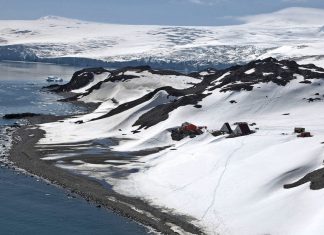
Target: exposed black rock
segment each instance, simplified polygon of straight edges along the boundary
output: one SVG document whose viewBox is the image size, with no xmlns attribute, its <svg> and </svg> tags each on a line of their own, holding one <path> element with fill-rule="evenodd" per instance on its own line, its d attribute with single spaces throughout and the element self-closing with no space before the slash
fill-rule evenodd
<svg viewBox="0 0 324 235">
<path fill-rule="evenodd" d="M 129 66 L 114 70 L 115 71 L 111 71 L 113 77 L 114 76 L 115 76 L 121 73 L 127 72 L 128 71 L 132 71 L 140 73 L 140 72 L 147 71 L 151 70 L 151 67 L 146 65 L 142 65 L 144 66 Z"/>
<path fill-rule="evenodd" d="M 111 76 L 109 80 L 108 81 L 114 82 L 118 81 L 122 81 L 123 82 L 127 80 L 129 80 L 135 78 L 139 78 L 139 76 L 130 75 L 126 75 L 122 74 L 121 75 Z"/>
<path fill-rule="evenodd" d="M 3 116 L 3 119 L 22 119 L 30 117 L 40 116 L 42 114 L 30 113 L 18 113 L 16 114 L 7 114 Z"/>
<path fill-rule="evenodd" d="M 162 75 L 184 75 L 184 74 L 173 70 L 159 69 L 153 69 L 149 66 L 147 65 L 143 65 L 145 66 L 130 66 L 124 67 L 120 69 L 118 69 L 112 72 L 112 75 L 115 76 L 121 73 L 123 73 L 129 71 L 134 71 L 139 73 L 145 71 L 147 71 L 153 74 Z"/>
<path fill-rule="evenodd" d="M 193 77 L 201 79 L 199 83 L 185 89 L 176 89 L 172 87 L 161 87 L 135 100 L 125 103 L 120 104 L 116 99 L 111 100 L 118 106 L 107 113 L 95 119 L 91 120 L 92 121 L 116 115 L 152 99 L 158 92 L 163 91 L 176 98 L 164 104 L 159 105 L 149 110 L 140 116 L 133 126 L 138 126 L 138 129 L 144 128 L 148 128 L 168 118 L 170 113 L 179 107 L 187 105 L 192 105 L 196 108 L 201 108 L 200 102 L 214 90 L 217 89 L 221 92 L 246 90 L 251 91 L 256 87 L 261 88 L 260 84 L 272 82 L 280 86 L 284 86 L 293 80 L 303 76 L 304 80 L 300 83 L 313 83 L 308 79 L 324 79 L 324 69 L 311 64 L 305 65 L 298 65 L 295 61 L 281 60 L 277 60 L 273 58 L 269 58 L 262 60 L 256 60 L 244 65 L 238 65 L 224 69 L 216 69 L 210 68 L 203 71 L 191 73 L 187 75 Z M 126 67 L 108 72 L 111 74 L 103 81 L 99 82 L 87 90 L 84 94 L 80 94 L 64 99 L 64 101 L 70 101 L 77 100 L 82 96 L 86 96 L 90 94 L 95 90 L 100 89 L 103 84 L 109 82 L 124 82 L 128 80 L 138 78 L 138 76 L 125 74 L 130 71 L 139 73 L 145 71 L 155 74 L 166 75 L 185 75 L 179 72 L 168 70 L 157 70 L 153 69 L 149 66 L 139 66 L 135 67 Z M 62 86 L 56 85 L 48 87 L 48 89 L 58 92 L 70 91 L 85 86 L 91 82 L 95 74 L 99 74 L 108 71 L 102 68 L 92 68 L 79 71 L 74 74 L 70 82 Z M 320 98 L 309 98 L 308 101 L 311 102 L 321 99 Z M 230 103 L 235 104 L 236 100 L 231 100 Z"/>
<path fill-rule="evenodd" d="M 229 74 L 220 80 L 217 84 L 209 89 L 212 90 L 220 88 L 222 92 L 230 91 L 234 91 L 247 90 L 249 91 L 253 89 L 253 85 L 263 83 L 273 82 L 274 83 L 281 86 L 284 86 L 292 80 L 297 79 L 296 75 L 300 75 L 304 77 L 304 81 L 301 81 L 301 83 L 312 83 L 307 79 L 317 79 L 324 78 L 323 73 L 324 69 L 316 66 L 312 64 L 304 65 L 299 65 L 294 61 L 284 60 L 280 60 L 280 61 L 270 57 L 266 59 L 253 61 L 245 65 L 234 66 L 224 70 L 217 70 L 214 74 L 205 76 L 210 79 L 215 80 L 222 75 Z M 249 73 L 245 73 L 250 70 L 255 70 Z"/>
<path fill-rule="evenodd" d="M 174 75 L 178 76 L 185 75 L 185 74 L 175 71 L 171 70 L 156 70 L 150 69 L 149 72 L 153 73 L 151 74 L 164 75 Z M 188 76 L 187 74 L 186 76 Z"/>
<path fill-rule="evenodd" d="M 116 105 L 120 103 L 114 98 L 111 98 L 111 100 L 115 105 L 116 103 Z"/>
<path fill-rule="evenodd" d="M 153 90 L 155 91 L 150 92 L 142 97 L 137 99 L 120 105 L 106 114 L 91 121 L 96 120 L 112 116 L 118 114 L 136 106 L 145 102 L 149 100 L 155 96 L 159 91 L 164 91 L 168 93 L 169 95 L 177 97 L 182 96 L 189 94 L 191 94 L 191 90 L 186 89 L 182 90 L 180 90 L 167 86 L 168 87 L 163 87 Z M 195 104 L 197 103 L 192 103 Z"/>
<path fill-rule="evenodd" d="M 310 102 L 319 101 L 322 99 L 320 98 L 308 98 L 307 101 Z"/>
<path fill-rule="evenodd" d="M 197 103 L 207 96 L 209 95 L 207 94 L 192 94 L 194 95 L 190 95 L 184 96 L 178 99 L 173 102 L 160 105 L 157 106 L 145 113 L 141 116 L 139 118 L 133 125 L 134 126 L 139 126 L 139 129 L 143 128 L 147 128 L 155 125 L 162 121 L 167 120 L 169 116 L 169 113 L 178 108 L 182 106 L 198 104 Z"/>
<path fill-rule="evenodd" d="M 282 60 L 280 61 L 273 58 L 266 58 L 268 59 L 254 61 L 244 65 L 238 65 L 223 70 L 209 69 L 199 72 L 188 74 L 193 77 L 198 77 L 202 79 L 200 83 L 194 84 L 189 88 L 180 90 L 169 87 L 162 87 L 150 92 L 142 97 L 127 103 L 121 104 L 106 114 L 93 120 L 97 120 L 118 114 L 149 100 L 160 91 L 165 91 L 170 95 L 178 98 L 168 103 L 159 105 L 143 114 L 132 126 L 139 126 L 139 129 L 143 128 L 147 128 L 167 119 L 169 115 L 169 113 L 181 106 L 189 105 L 193 105 L 197 108 L 202 107 L 197 103 L 210 94 L 205 92 L 219 89 L 221 92 L 246 90 L 249 91 L 253 90 L 255 84 L 272 82 L 283 87 L 292 80 L 297 78 L 296 74 L 303 76 L 305 80 L 310 79 L 318 79 L 323 78 L 324 69 L 311 65 L 298 65 L 295 61 Z M 83 96 L 91 93 L 93 89 L 99 89 L 103 82 L 109 82 L 123 81 L 129 79 L 133 79 L 133 77 L 128 77 L 122 74 L 128 71 L 149 71 L 153 73 L 172 75 L 181 75 L 180 73 L 169 71 L 161 71 L 153 70 L 148 66 L 142 66 L 138 67 L 128 67 L 117 70 L 111 72 L 111 77 L 93 87 Z M 234 104 L 235 100 L 229 101 Z M 208 74 L 203 76 L 199 74 Z"/>
<path fill-rule="evenodd" d="M 179 141 L 183 139 L 188 136 L 190 136 L 190 134 L 179 131 L 175 129 L 171 131 L 171 136 L 172 140 Z M 195 136 L 191 135 L 192 138 Z"/>
<path fill-rule="evenodd" d="M 315 190 L 323 189 L 324 187 L 324 168 L 322 168 L 309 173 L 299 180 L 293 183 L 289 184 L 285 184 L 284 187 L 286 189 L 297 187 L 306 183 L 310 182 L 310 189 Z"/>
<path fill-rule="evenodd" d="M 159 71 L 155 70 L 152 70 L 150 66 L 138 66 L 136 67 L 126 67 L 119 69 L 111 71 L 110 72 L 109 70 L 110 74 L 104 81 L 101 81 L 96 84 L 87 90 L 84 94 L 80 94 L 60 100 L 61 101 L 74 101 L 78 100 L 81 96 L 86 96 L 90 94 L 95 90 L 99 90 L 104 83 L 109 82 L 124 82 L 131 79 L 138 78 L 139 78 L 139 76 L 131 75 L 125 75 L 124 73 L 128 71 L 141 72 L 145 71 L 149 71 L 154 74 L 159 74 L 157 73 L 170 75 L 172 74 L 176 75 L 180 74 L 180 73 L 167 70 L 163 70 Z M 59 85 L 53 85 L 46 88 L 52 90 L 54 89 L 55 92 L 57 88 L 58 90 Z"/>
<path fill-rule="evenodd" d="M 308 80 L 305 80 L 298 83 L 311 84 L 312 82 Z"/>
<path fill-rule="evenodd" d="M 79 89 L 89 84 L 94 78 L 94 74 L 101 74 L 105 72 L 109 72 L 109 71 L 105 69 L 100 67 L 101 68 L 89 68 L 78 71 L 74 73 L 71 80 L 67 84 L 61 85 L 56 85 L 58 84 L 48 86 L 43 88 L 54 92 L 68 92 L 75 89 Z"/>
</svg>

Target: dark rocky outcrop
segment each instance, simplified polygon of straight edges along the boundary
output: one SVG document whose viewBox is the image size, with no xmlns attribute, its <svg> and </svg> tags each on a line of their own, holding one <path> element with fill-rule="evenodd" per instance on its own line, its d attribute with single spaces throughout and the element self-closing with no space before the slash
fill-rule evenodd
<svg viewBox="0 0 324 235">
<path fill-rule="evenodd" d="M 293 80 L 298 78 L 298 74 L 303 77 L 302 83 L 311 83 L 310 79 L 320 79 L 324 78 L 324 69 L 311 64 L 305 65 L 298 65 L 295 61 L 283 60 L 277 60 L 273 58 L 253 61 L 244 65 L 238 65 L 223 69 L 215 69 L 211 68 L 198 72 L 194 72 L 187 75 L 202 80 L 197 84 L 193 84 L 189 88 L 183 89 L 176 89 L 170 86 L 158 88 L 135 100 L 120 104 L 116 102 L 117 107 L 111 110 L 107 113 L 90 121 L 109 117 L 123 112 L 150 100 L 159 92 L 163 91 L 176 98 L 164 104 L 157 105 L 140 116 L 133 126 L 138 126 L 138 129 L 144 128 L 148 128 L 160 122 L 165 120 L 169 117 L 169 113 L 182 106 L 191 105 L 197 108 L 201 108 L 200 101 L 217 89 L 221 92 L 236 91 L 246 90 L 247 91 L 252 91 L 255 85 L 272 82 L 280 86 L 284 86 Z M 153 69 L 149 66 L 138 66 L 134 67 L 126 67 L 108 72 L 111 74 L 103 81 L 99 82 L 87 90 L 84 94 L 79 94 L 68 98 L 63 101 L 73 101 L 77 100 L 82 96 L 86 96 L 90 94 L 95 90 L 100 89 L 103 84 L 109 82 L 124 82 L 128 80 L 138 78 L 138 76 L 126 74 L 129 71 L 138 73 L 147 71 L 153 74 L 166 75 L 185 75 L 179 72 L 168 70 L 157 70 Z M 79 71 L 74 74 L 70 82 L 62 86 L 56 85 L 48 87 L 48 89 L 58 92 L 70 91 L 87 85 L 93 78 L 94 74 L 98 74 L 108 71 L 102 68 L 91 68 Z M 238 101 L 231 100 L 232 105 Z M 321 98 L 313 98 L 312 102 Z"/>
<path fill-rule="evenodd" d="M 144 128 L 148 128 L 157 124 L 162 121 L 167 120 L 169 116 L 169 113 L 182 106 L 190 105 L 194 105 L 196 104 L 208 95 L 209 94 L 194 94 L 190 95 L 184 96 L 172 102 L 160 105 L 157 106 L 145 113 L 141 116 L 139 118 L 133 125 L 134 126 L 139 126 L 139 129 Z"/>
<path fill-rule="evenodd" d="M 215 70 L 213 74 L 204 77 L 210 79 L 215 80 L 226 73 L 230 73 L 223 78 L 216 84 L 208 89 L 213 90 L 219 88 L 222 92 L 231 91 L 236 91 L 245 90 L 249 91 L 253 90 L 255 84 L 266 83 L 272 82 L 280 86 L 284 86 L 292 80 L 297 79 L 296 75 L 300 75 L 304 77 L 304 81 L 301 81 L 301 83 L 312 83 L 307 79 L 317 79 L 324 78 L 324 69 L 316 66 L 312 64 L 304 65 L 298 65 L 295 61 L 283 60 L 277 60 L 271 57 L 266 59 L 253 61 L 245 65 L 234 66 L 224 70 Z M 254 69 L 254 72 L 248 73 L 245 72 L 251 70 Z"/>
<path fill-rule="evenodd" d="M 148 71 L 152 73 L 152 74 L 171 75 L 183 75 L 175 71 L 167 70 L 154 70 L 149 66 L 137 66 L 135 67 L 126 67 L 119 69 L 111 71 L 110 72 L 109 70 L 110 74 L 105 80 L 99 82 L 90 88 L 83 94 L 78 94 L 74 96 L 60 100 L 61 101 L 76 101 L 79 97 L 84 96 L 86 96 L 90 94 L 95 90 L 96 90 L 100 89 L 102 85 L 106 82 L 124 82 L 131 79 L 138 78 L 139 78 L 139 76 L 123 74 L 126 72 L 131 71 L 141 73 L 139 72 Z M 56 91 L 58 87 L 60 89 L 64 89 L 59 87 L 62 87 L 58 85 L 53 85 L 46 88 L 48 89 Z M 79 71 L 80 72 L 83 70 Z"/>
<path fill-rule="evenodd" d="M 120 105 L 110 111 L 106 114 L 91 121 L 96 120 L 112 116 L 118 114 L 127 110 L 143 103 L 149 100 L 155 96 L 159 91 L 164 91 L 173 96 L 181 96 L 186 94 L 185 91 L 186 90 L 178 90 L 168 86 L 169 87 L 163 87 L 153 90 L 155 91 L 150 92 L 142 97 L 137 99 Z"/>
<path fill-rule="evenodd" d="M 321 98 L 308 98 L 307 100 L 308 102 L 321 101 Z"/>
<path fill-rule="evenodd" d="M 105 72 L 109 72 L 109 71 L 103 68 L 99 67 L 100 68 L 89 68 L 78 71 L 74 73 L 71 80 L 67 84 L 61 85 L 51 85 L 43 88 L 54 92 L 58 92 L 56 93 L 63 92 L 68 92 L 75 89 L 79 89 L 86 86 L 87 85 L 92 81 L 93 81 L 95 73 L 96 75 L 101 74 Z"/>
<path fill-rule="evenodd" d="M 39 116 L 42 114 L 30 113 L 18 113 L 16 114 L 7 114 L 3 116 L 3 119 L 22 119 L 32 117 Z"/>
<path fill-rule="evenodd" d="M 297 187 L 304 184 L 309 182 L 310 184 L 310 189 L 314 190 L 323 189 L 324 187 L 324 168 L 320 168 L 322 169 L 319 169 L 307 174 L 299 180 L 293 183 L 284 185 L 284 188 L 288 189 L 292 188 Z"/>
<path fill-rule="evenodd" d="M 175 71 L 171 70 L 157 70 L 151 69 L 147 71 L 151 72 L 152 74 L 163 75 L 174 75 L 178 76 L 185 75 L 185 74 Z"/>
<path fill-rule="evenodd" d="M 122 74 L 122 75 L 111 76 L 109 80 L 109 81 L 113 82 L 120 81 L 124 82 L 125 81 L 136 78 L 139 78 L 139 76 L 130 75 L 126 75 Z"/>
<path fill-rule="evenodd" d="M 168 114 L 172 111 L 181 106 L 190 105 L 197 105 L 199 101 L 200 101 L 209 94 L 202 94 L 206 89 L 210 82 L 202 81 L 202 82 L 191 87 L 186 89 L 176 89 L 169 86 L 159 88 L 137 99 L 120 105 L 110 111 L 106 114 L 102 116 L 92 120 L 92 121 L 112 116 L 118 114 L 127 110 L 143 103 L 149 100 L 155 96 L 159 91 L 164 91 L 171 96 L 178 97 L 178 99 L 166 104 L 158 106 L 152 109 L 146 116 L 144 113 L 134 125 L 135 126 L 139 125 L 141 128 L 145 127 L 149 127 L 158 123 L 168 118 Z M 155 117 L 156 113 L 160 113 L 160 117 Z M 146 120 L 152 116 L 152 119 L 150 121 Z"/>
<path fill-rule="evenodd" d="M 104 115 L 92 120 L 96 120 L 112 116 L 128 110 L 149 100 L 160 91 L 164 91 L 170 95 L 178 98 L 165 104 L 158 105 L 140 116 L 133 126 L 137 126 L 140 128 L 147 128 L 167 119 L 170 113 L 179 107 L 187 105 L 195 105 L 195 107 L 200 107 L 198 103 L 203 99 L 210 94 L 205 92 L 218 89 L 222 92 L 246 90 L 251 92 L 256 84 L 272 82 L 283 87 L 292 80 L 297 78 L 297 74 L 303 76 L 305 80 L 310 79 L 317 79 L 324 78 L 324 69 L 311 65 L 298 65 L 295 61 L 282 60 L 280 61 L 273 58 L 269 58 L 262 60 L 257 60 L 244 65 L 238 65 L 223 70 L 209 69 L 199 72 L 190 74 L 190 76 L 202 79 L 200 83 L 191 85 L 193 86 L 181 90 L 170 87 L 161 87 L 135 100 L 119 105 Z M 128 71 L 135 71 L 139 72 L 146 71 L 153 73 L 172 75 L 183 75 L 179 73 L 170 71 L 161 71 L 153 70 L 148 66 L 142 66 L 138 67 L 128 67 L 111 72 L 111 77 L 105 81 L 99 83 L 90 89 L 85 95 L 91 93 L 93 89 L 99 89 L 102 83 L 109 81 L 113 82 L 131 79 L 122 74 Z M 237 101 L 232 100 L 231 103 L 236 103 Z M 246 72 L 250 70 L 251 72 Z"/>
</svg>

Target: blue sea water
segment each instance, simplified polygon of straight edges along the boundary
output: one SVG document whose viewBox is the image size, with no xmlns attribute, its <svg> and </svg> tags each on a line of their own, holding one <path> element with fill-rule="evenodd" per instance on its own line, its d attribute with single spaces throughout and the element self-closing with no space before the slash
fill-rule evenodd
<svg viewBox="0 0 324 235">
<path fill-rule="evenodd" d="M 41 90 L 42 87 L 51 84 L 44 80 L 50 75 L 56 75 L 64 78 L 65 82 L 68 82 L 74 72 L 80 68 L 47 64 L 27 63 L 1 63 L 0 65 L 0 116 L 10 113 L 29 112 L 60 115 L 76 113 L 84 111 L 82 108 L 74 106 L 68 103 L 56 102 L 60 97 L 56 95 Z M 6 124 L 1 119 L 0 124 Z"/>
<path fill-rule="evenodd" d="M 70 234 L 86 235 L 95 234 L 124 234 L 126 235 L 147 234 L 145 228 L 122 217 L 116 215 L 104 209 L 96 208 L 95 205 L 88 204 L 85 200 L 68 196 L 68 193 L 62 189 L 47 184 L 40 180 L 23 175 L 17 175 L 17 173 L 11 170 L 0 168 L 0 234 L 45 234 L 43 235 Z"/>
<path fill-rule="evenodd" d="M 69 196 L 68 192 L 62 189 L 30 176 L 5 168 L 3 163 L 0 168 L 0 234 L 17 234 L 27 235 L 42 234 L 51 235 L 58 234 L 62 235 L 69 234 L 88 235 L 102 234 L 131 235 L 148 234 L 147 229 L 142 226 L 117 215 L 111 212 L 88 203 L 82 199 Z M 82 108 L 76 107 L 70 104 L 60 104 L 55 101 L 59 98 L 55 95 L 40 91 L 41 86 L 46 85 L 45 80 L 47 76 L 52 75 L 61 76 L 67 81 L 78 68 L 46 64 L 16 63 L 2 62 L 0 65 L 0 116 L 9 113 L 31 112 L 40 113 L 63 114 L 82 112 Z M 12 124 L 12 121 L 5 121 L 0 118 L 0 127 L 6 125 Z M 1 138 L 0 140 L 0 148 L 2 148 Z"/>
</svg>

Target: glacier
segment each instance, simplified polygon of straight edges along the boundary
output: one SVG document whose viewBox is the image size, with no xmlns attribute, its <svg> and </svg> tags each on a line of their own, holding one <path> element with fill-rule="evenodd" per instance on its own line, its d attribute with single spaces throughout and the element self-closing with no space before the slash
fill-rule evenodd
<svg viewBox="0 0 324 235">
<path fill-rule="evenodd" d="M 291 59 L 301 63 L 313 63 L 319 66 L 324 66 L 324 56 L 322 52 L 324 35 L 323 30 L 323 24 L 324 10 L 303 8 L 289 8 L 277 12 L 260 15 L 243 17 L 239 19 L 242 23 L 238 25 L 207 27 L 173 26 L 123 25 L 89 22 L 53 16 L 44 17 L 36 20 L 24 21 L 18 21 L 4 20 L 0 21 L 0 60 L 10 60 L 67 64 L 83 66 L 99 66 L 110 67 L 135 66 L 145 64 L 158 68 L 165 68 L 190 71 L 213 67 L 223 68 L 231 65 L 245 63 L 252 60 L 273 57 L 279 59 Z"/>
</svg>

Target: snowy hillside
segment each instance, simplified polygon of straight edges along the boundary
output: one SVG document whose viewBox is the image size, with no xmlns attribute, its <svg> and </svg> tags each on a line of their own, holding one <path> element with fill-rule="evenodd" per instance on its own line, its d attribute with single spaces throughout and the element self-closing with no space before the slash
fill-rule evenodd
<svg viewBox="0 0 324 235">
<path fill-rule="evenodd" d="M 210 69 L 186 75 L 170 71 L 154 70 L 146 66 L 129 68 L 111 71 L 100 69 L 85 70 L 75 73 L 70 83 L 63 86 L 52 86 L 51 90 L 59 92 L 66 91 L 74 91 L 76 95 L 73 99 L 98 103 L 99 107 L 92 113 L 53 123 L 39 125 L 46 133 L 46 137 L 38 141 L 38 149 L 45 154 L 43 161 L 53 161 L 59 167 L 102 180 L 112 185 L 114 190 L 123 194 L 141 198 L 158 207 L 162 207 L 194 218 L 193 224 L 201 226 L 207 234 L 237 234 L 241 235 L 274 234 L 323 234 L 324 230 L 323 220 L 324 214 L 323 208 L 319 206 L 324 195 L 324 181 L 322 176 L 324 129 L 323 125 L 324 79 L 324 69 L 311 65 L 300 65 L 291 61 L 268 58 L 221 70 Z M 203 127 L 200 134 L 185 137 L 179 141 L 172 139 L 171 135 L 183 122 L 189 122 Z M 242 136 L 217 132 L 226 121 L 234 130 L 236 122 L 247 122 L 252 132 Z M 312 137 L 300 138 L 294 131 L 294 127 L 304 127 Z M 70 147 L 62 151 L 61 145 Z M 82 81 L 82 86 L 76 81 Z"/>
<path fill-rule="evenodd" d="M 260 58 L 274 57 L 278 59 L 293 59 L 301 63 L 314 63 L 319 66 L 324 66 L 324 56 L 322 51 L 324 38 L 323 27 L 324 10 L 301 8 L 289 8 L 275 13 L 241 18 L 242 25 L 214 27 L 193 27 L 118 25 L 86 22 L 58 17 L 46 17 L 31 21 L 0 21 L 0 59 L 52 62 L 85 65 L 119 66 L 124 65 L 140 65 L 147 64 L 161 68 L 174 68 L 180 70 L 211 67 L 216 65 L 220 67 L 232 64 L 243 63 Z"/>
</svg>

